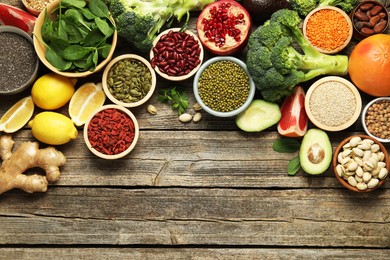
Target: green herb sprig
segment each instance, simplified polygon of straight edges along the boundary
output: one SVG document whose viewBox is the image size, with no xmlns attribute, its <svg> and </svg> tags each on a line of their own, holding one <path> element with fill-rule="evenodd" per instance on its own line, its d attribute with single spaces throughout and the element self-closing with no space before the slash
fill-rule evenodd
<svg viewBox="0 0 390 260">
<path fill-rule="evenodd" d="M 174 87 L 170 89 L 161 90 L 159 93 L 158 100 L 161 102 L 170 104 L 172 110 L 177 110 L 179 115 L 183 114 L 188 107 L 189 105 L 189 101 L 187 93 L 184 90 L 180 91 L 175 88 L 177 87 Z"/>
<path fill-rule="evenodd" d="M 272 147 L 274 151 L 281 153 L 292 153 L 297 152 L 300 148 L 300 142 L 296 139 L 284 138 L 280 138 L 282 139 L 278 139 L 274 142 Z M 299 156 L 296 156 L 289 161 L 287 168 L 287 174 L 290 175 L 295 175 L 300 169 L 301 168 Z"/>
</svg>

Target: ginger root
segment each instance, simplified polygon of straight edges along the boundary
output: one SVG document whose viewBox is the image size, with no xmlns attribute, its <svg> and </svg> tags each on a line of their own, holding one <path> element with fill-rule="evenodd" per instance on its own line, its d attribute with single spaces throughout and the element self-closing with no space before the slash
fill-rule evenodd
<svg viewBox="0 0 390 260">
<path fill-rule="evenodd" d="M 0 194 L 1 194 L 14 188 L 17 188 L 29 193 L 38 192 L 46 192 L 48 187 L 48 181 L 57 181 L 60 176 L 59 166 L 61 166 L 65 163 L 66 159 L 64 155 L 53 147 L 48 147 L 43 149 L 39 149 L 39 142 L 23 142 L 13 154 L 12 150 L 14 143 L 11 136 L 6 134 L 4 135 L 0 135 L 0 157 L 3 161 L 0 170 Z M 23 174 L 25 170 L 36 167 L 44 169 L 46 176 L 38 174 L 27 175 Z"/>
</svg>

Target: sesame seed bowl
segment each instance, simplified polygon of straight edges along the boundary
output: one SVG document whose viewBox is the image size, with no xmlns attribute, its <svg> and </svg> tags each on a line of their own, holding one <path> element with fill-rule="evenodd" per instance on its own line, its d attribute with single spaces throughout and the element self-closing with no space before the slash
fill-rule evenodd
<svg viewBox="0 0 390 260">
<path fill-rule="evenodd" d="M 380 142 L 385 143 L 390 143 L 390 97 L 380 97 L 372 100 L 364 107 L 362 114 L 362 124 L 365 131 L 370 137 L 374 138 Z"/>
<path fill-rule="evenodd" d="M 210 59 L 203 64 L 194 76 L 193 87 L 194 95 L 197 101 L 204 110 L 210 114 L 219 117 L 232 117 L 237 115 L 243 111 L 249 106 L 255 95 L 255 85 L 248 71 L 245 63 L 235 57 L 227 56 L 219 56 Z"/>
<path fill-rule="evenodd" d="M 330 54 L 338 53 L 348 45 L 352 38 L 353 32 L 352 22 L 349 16 L 341 9 L 333 6 L 321 6 L 323 7 L 318 7 L 311 11 L 305 18 L 303 24 L 303 32 L 304 36 L 314 48 L 323 53 Z"/>
<path fill-rule="evenodd" d="M 309 88 L 306 94 L 305 101 L 305 110 L 311 122 L 319 128 L 328 131 L 340 131 L 349 127 L 356 122 L 360 115 L 362 107 L 362 100 L 359 91 L 351 82 L 344 78 L 337 76 L 328 76 L 320 79 L 313 83 Z"/>
</svg>

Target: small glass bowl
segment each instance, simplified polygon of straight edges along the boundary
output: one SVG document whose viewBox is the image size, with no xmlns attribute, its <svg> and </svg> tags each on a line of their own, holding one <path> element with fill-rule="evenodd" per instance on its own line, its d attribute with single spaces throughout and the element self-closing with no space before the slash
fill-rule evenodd
<svg viewBox="0 0 390 260">
<path fill-rule="evenodd" d="M 177 36 L 173 37 L 173 35 L 182 30 L 181 28 L 170 28 L 160 33 L 153 42 L 153 47 L 150 52 L 150 59 L 152 66 L 159 75 L 164 78 L 171 81 L 182 81 L 188 79 L 196 73 L 202 64 L 204 57 L 204 49 L 197 35 L 188 30 L 181 33 L 181 38 Z M 189 73 L 181 75 L 175 75 L 161 70 L 161 66 L 167 66 L 167 70 L 172 70 L 175 74 L 175 68 L 185 68 L 190 65 L 195 66 Z M 160 40 L 166 40 L 169 36 L 170 46 L 166 45 L 160 46 Z M 198 51 L 191 50 L 189 46 L 198 46 Z M 159 62 L 162 65 L 158 65 Z"/>
<path fill-rule="evenodd" d="M 118 37 L 116 29 L 112 37 L 111 48 L 106 58 L 100 61 L 100 62 L 93 71 L 76 72 L 68 71 L 61 71 L 51 64 L 46 58 L 46 47 L 42 41 L 41 29 L 44 23 L 46 15 L 45 11 L 39 14 L 36 21 L 33 34 L 34 34 L 33 40 L 35 49 L 38 56 L 41 61 L 47 68 L 56 73 L 67 77 L 74 78 L 86 77 L 100 71 L 111 59 L 114 53 L 117 43 Z M 55 0 L 49 4 L 46 8 L 48 14 L 50 14 L 57 9 L 61 0 Z M 50 16 L 52 19 L 56 17 L 54 14 Z M 112 16 L 110 20 L 114 23 Z"/>
<path fill-rule="evenodd" d="M 155 72 L 148 61 L 142 57 L 138 55 L 132 54 L 123 54 L 111 60 L 109 64 L 105 67 L 102 78 L 102 83 L 103 89 L 107 97 L 114 103 L 121 106 L 129 108 L 137 107 L 143 104 L 150 99 L 154 92 L 156 87 L 156 76 Z M 133 102 L 124 102 L 116 98 L 110 91 L 110 87 L 108 82 L 109 74 L 111 69 L 116 63 L 128 59 L 129 59 L 141 62 L 146 66 L 151 75 L 151 85 L 149 90 L 143 98 L 137 101 Z M 131 80 L 134 78 L 130 79 Z"/>
<path fill-rule="evenodd" d="M 343 146 L 347 144 L 351 139 L 355 137 L 359 137 L 363 140 L 365 139 L 369 139 L 373 141 L 374 143 L 379 145 L 380 149 L 379 151 L 383 152 L 384 156 L 384 158 L 383 162 L 385 162 L 387 171 L 389 171 L 390 169 L 390 162 L 389 155 L 385 147 L 377 140 L 376 139 L 366 135 L 354 135 L 346 138 L 342 141 L 339 144 L 336 148 L 336 149 L 333 155 L 332 163 L 333 171 L 335 175 L 336 178 L 341 185 L 350 190 L 356 192 L 364 193 L 365 192 L 370 192 L 376 189 L 382 185 L 385 181 L 388 175 L 388 173 L 385 178 L 380 180 L 376 186 L 372 188 L 368 188 L 364 190 L 361 190 L 356 187 L 349 184 L 348 181 L 339 176 L 336 168 L 338 164 L 339 164 L 338 159 L 339 154 L 343 152 Z"/>
<path fill-rule="evenodd" d="M 252 101 L 254 97 L 256 88 L 253 80 L 248 71 L 245 63 L 239 59 L 234 57 L 228 56 L 218 56 L 208 60 L 204 63 L 202 65 L 199 69 L 195 75 L 193 83 L 193 90 L 196 100 L 205 111 L 210 114 L 217 117 L 232 117 L 237 115 L 245 110 L 249 106 Z M 249 78 L 249 92 L 245 102 L 238 108 L 234 110 L 227 112 L 223 112 L 214 110 L 207 106 L 203 101 L 199 94 L 198 86 L 199 80 L 204 70 L 212 64 L 220 61 L 229 61 L 233 62 L 237 64 L 245 71 Z M 231 72 L 227 71 L 225 72 L 228 74 Z"/>
<path fill-rule="evenodd" d="M 323 7 L 318 7 L 311 11 L 305 18 L 303 24 L 303 32 L 304 36 L 310 43 L 314 48 L 323 53 L 330 54 L 338 53 L 342 50 L 348 45 L 351 40 L 353 33 L 352 23 L 350 18 L 344 11 L 339 8 L 332 6 L 321 6 Z M 312 16 L 316 14 L 318 12 L 323 10 L 330 10 L 335 11 L 342 15 L 347 23 L 349 31 L 347 37 L 343 43 L 333 49 L 323 49 L 316 45 L 311 42 L 310 39 L 307 34 L 308 23 Z"/>
<path fill-rule="evenodd" d="M 88 118 L 84 126 L 83 135 L 85 143 L 90 151 L 97 156 L 104 159 L 116 159 L 124 157 L 132 151 L 136 145 L 138 141 L 139 137 L 139 125 L 137 120 L 133 113 L 126 108 L 118 105 L 104 105 L 93 112 Z M 100 112 L 107 109 L 115 109 L 126 114 L 130 118 L 134 125 L 134 136 L 132 141 L 130 145 L 127 149 L 120 153 L 115 153 L 110 155 L 106 153 L 101 152 L 94 148 L 88 136 L 88 128 L 95 116 Z"/>
<path fill-rule="evenodd" d="M 360 115 L 362 107 L 362 100 L 358 90 L 350 81 L 338 76 L 327 76 L 318 80 L 311 85 L 306 93 L 305 102 L 305 110 L 311 122 L 319 128 L 328 131 L 340 131 L 346 129 L 356 122 Z M 340 122 L 340 120 L 334 118 L 337 114 L 335 113 L 343 113 L 347 110 L 343 107 L 338 106 L 334 103 L 344 98 L 337 94 L 339 92 L 324 90 L 324 89 L 328 84 L 332 84 L 333 82 L 340 86 L 345 87 L 350 91 L 354 98 L 356 103 L 352 115 L 345 121 L 338 125 L 334 121 Z M 333 95 L 327 100 L 324 93 L 320 94 L 315 92 L 323 90 L 329 95 Z M 315 105 L 313 98 L 324 103 Z M 329 111 L 326 110 L 326 106 L 330 106 Z"/>
<path fill-rule="evenodd" d="M 376 103 L 383 100 L 390 101 L 390 97 L 381 97 L 371 100 L 364 108 L 362 114 L 362 123 L 364 130 L 366 133 L 368 135 L 373 138 L 382 143 L 390 143 L 390 139 L 384 139 L 376 136 L 368 130 L 366 122 L 366 117 L 368 109 L 375 103 Z M 384 123 L 388 123 L 390 119 L 386 118 Z"/>
<path fill-rule="evenodd" d="M 36 62 L 34 70 L 32 73 L 30 78 L 23 84 L 17 88 L 15 88 L 11 90 L 0 90 L 0 95 L 11 95 L 19 93 L 23 91 L 32 85 L 35 81 L 38 75 L 39 67 L 39 62 L 40 64 L 38 57 L 36 57 Z M 0 33 L 6 33 L 4 32 L 17 34 L 28 40 L 31 44 L 32 51 L 34 51 L 33 41 L 31 37 L 24 31 L 16 27 L 12 26 L 0 26 Z M 14 49 L 15 52 L 18 49 Z M 19 53 L 16 54 L 19 55 Z"/>
</svg>

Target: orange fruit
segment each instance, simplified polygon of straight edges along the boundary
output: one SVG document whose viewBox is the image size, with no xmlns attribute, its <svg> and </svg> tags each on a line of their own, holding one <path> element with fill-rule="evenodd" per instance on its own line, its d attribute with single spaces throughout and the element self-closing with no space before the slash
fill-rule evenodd
<svg viewBox="0 0 390 260">
<path fill-rule="evenodd" d="M 91 82 L 87 82 L 78 88 L 73 95 L 69 103 L 68 111 L 71 118 L 75 125 L 80 126 L 84 124 L 89 116 L 98 108 L 102 106 L 105 102 L 106 96 L 103 90 L 101 83 L 96 84 Z"/>
<path fill-rule="evenodd" d="M 33 114 L 34 110 L 34 105 L 31 95 L 20 100 L 16 103 L 1 117 L 0 122 L 0 131 L 8 133 L 13 133 L 17 131 L 27 124 L 31 118 Z"/>
</svg>

